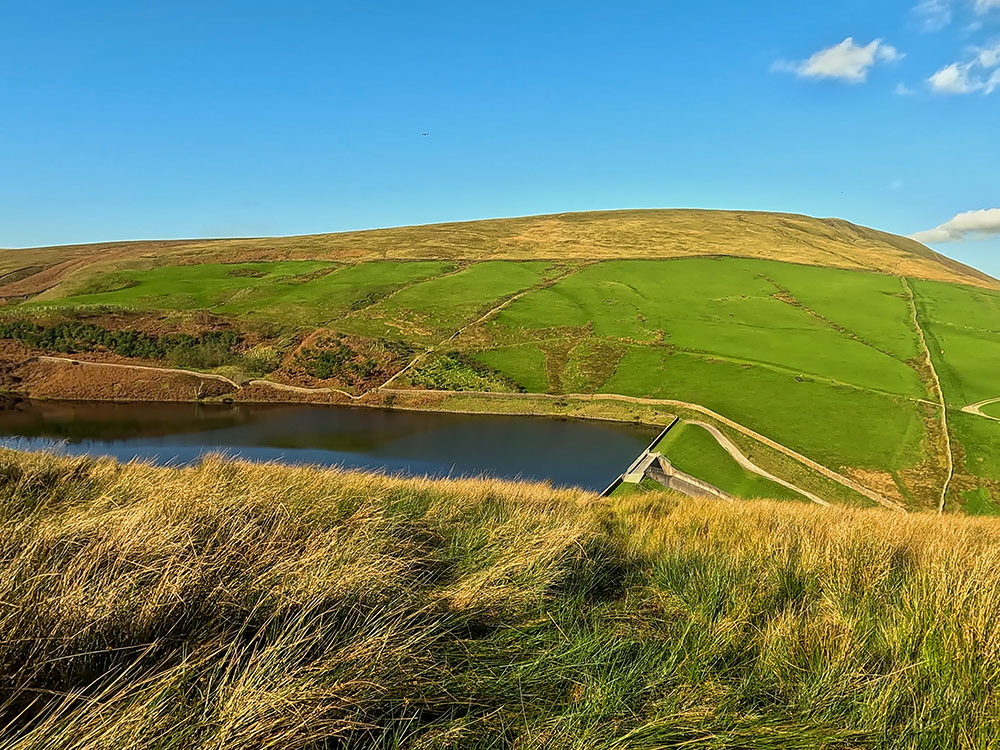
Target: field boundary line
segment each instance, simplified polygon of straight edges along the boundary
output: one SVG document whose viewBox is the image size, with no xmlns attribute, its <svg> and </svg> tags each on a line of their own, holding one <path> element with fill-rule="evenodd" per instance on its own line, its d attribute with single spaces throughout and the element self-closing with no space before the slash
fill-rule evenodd
<svg viewBox="0 0 1000 750">
<path fill-rule="evenodd" d="M 491 398 L 536 399 L 554 400 L 613 401 L 643 405 L 686 408 L 703 414 L 783 454 L 846 487 L 891 510 L 904 512 L 905 508 L 900 504 L 829 468 L 735 421 L 699 404 L 671 399 L 658 399 L 626 396 L 618 394 L 541 394 L 464 391 L 438 391 L 426 389 L 387 389 L 382 392 L 400 395 L 461 395 Z"/>
<path fill-rule="evenodd" d="M 912 289 L 906 277 L 900 276 L 902 284 L 907 294 L 911 310 L 913 324 L 918 334 L 928 364 L 939 403 L 941 425 L 946 449 L 947 467 L 946 476 L 942 486 L 938 510 L 939 514 L 944 513 L 948 491 L 955 472 L 953 452 L 947 419 L 947 406 L 940 380 L 938 375 L 922 328 L 919 322 L 917 307 Z"/>
<path fill-rule="evenodd" d="M 767 361 L 750 359 L 718 354 L 704 350 L 682 347 L 675 347 L 676 351 L 705 359 L 714 359 L 735 364 L 744 364 L 765 369 L 781 374 L 807 378 L 815 382 L 819 382 L 838 387 L 848 388 L 857 391 L 876 394 L 890 398 L 901 399 L 917 403 L 923 403 L 936 406 L 938 402 L 932 400 L 871 387 L 863 386 L 814 373 L 800 371 Z"/>
</svg>

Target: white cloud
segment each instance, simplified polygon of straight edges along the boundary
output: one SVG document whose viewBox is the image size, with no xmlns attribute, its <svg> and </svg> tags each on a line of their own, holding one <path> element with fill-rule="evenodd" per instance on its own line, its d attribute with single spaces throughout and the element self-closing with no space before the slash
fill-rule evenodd
<svg viewBox="0 0 1000 750">
<path fill-rule="evenodd" d="M 973 81 L 970 75 L 972 64 L 964 64 L 952 63 L 933 74 L 928 80 L 933 90 L 938 93 L 949 94 L 962 94 L 971 93 L 981 88 L 981 81 Z"/>
<path fill-rule="evenodd" d="M 989 47 L 981 48 L 977 50 L 976 60 L 979 65 L 985 68 L 992 68 L 1000 65 L 1000 42 L 996 42 L 993 46 Z"/>
<path fill-rule="evenodd" d="M 977 15 L 983 16 L 995 9 L 1000 9 L 1000 0 L 920 0 L 912 11 L 918 18 L 924 31 L 931 32 L 939 31 L 950 25 L 953 19 L 956 5 L 971 7 Z M 981 28 L 981 22 L 975 22 L 967 28 L 974 30 Z"/>
<path fill-rule="evenodd" d="M 966 239 L 969 235 L 986 237 L 1000 235 L 1000 208 L 963 212 L 938 227 L 911 235 L 911 238 L 924 243 L 942 243 L 960 241 Z"/>
<path fill-rule="evenodd" d="M 861 83 L 866 81 L 870 69 L 880 62 L 892 62 L 901 59 L 904 55 L 891 45 L 885 44 L 879 38 L 864 46 L 856 44 L 851 36 L 841 43 L 819 51 L 806 60 L 796 61 L 779 60 L 774 63 L 772 70 L 793 73 L 801 77 L 819 79 L 826 78 L 837 79 L 852 83 Z"/>
<path fill-rule="evenodd" d="M 1000 41 L 990 46 L 972 49 L 972 59 L 952 63 L 939 70 L 927 79 L 931 89 L 937 93 L 946 94 L 967 94 L 979 92 L 989 95 L 1000 87 Z"/>
<path fill-rule="evenodd" d="M 898 83 L 894 89 L 894 93 L 898 96 L 913 96 L 916 92 L 911 88 L 903 83 Z"/>
<path fill-rule="evenodd" d="M 948 26 L 952 20 L 952 13 L 951 0 L 923 0 L 912 10 L 921 20 L 921 24 L 924 30 L 930 32 L 938 31 Z"/>
</svg>

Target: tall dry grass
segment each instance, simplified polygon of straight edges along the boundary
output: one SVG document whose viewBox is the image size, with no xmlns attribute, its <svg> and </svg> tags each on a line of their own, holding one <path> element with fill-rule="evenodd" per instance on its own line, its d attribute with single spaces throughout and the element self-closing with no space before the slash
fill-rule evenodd
<svg viewBox="0 0 1000 750">
<path fill-rule="evenodd" d="M 197 467 L 176 470 L 0 451 L 0 748 L 336 748 L 990 747 L 1000 743 L 1000 650 L 997 642 L 999 526 L 991 522 L 757 503 L 700 503 L 666 494 L 634 497 L 612 507 L 584 493 L 489 481 L 435 482 L 210 460 Z"/>
</svg>

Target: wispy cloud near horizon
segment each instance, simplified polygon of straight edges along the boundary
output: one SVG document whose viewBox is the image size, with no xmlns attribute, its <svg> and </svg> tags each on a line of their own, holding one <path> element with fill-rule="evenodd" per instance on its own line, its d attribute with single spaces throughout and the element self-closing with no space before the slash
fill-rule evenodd
<svg viewBox="0 0 1000 750">
<path fill-rule="evenodd" d="M 913 239 L 925 243 L 939 243 L 958 242 L 970 238 L 986 239 L 1000 235 L 1000 208 L 993 208 L 963 212 L 946 222 L 932 229 L 922 231 L 909 236 Z"/>
</svg>

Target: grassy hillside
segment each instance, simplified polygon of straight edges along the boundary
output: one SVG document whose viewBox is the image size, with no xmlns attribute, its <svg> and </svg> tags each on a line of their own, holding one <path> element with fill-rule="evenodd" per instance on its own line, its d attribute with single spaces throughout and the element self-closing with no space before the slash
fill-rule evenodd
<svg viewBox="0 0 1000 750">
<path fill-rule="evenodd" d="M 409 481 L 366 475 L 209 461 L 178 470 L 3 452 L 0 458 L 0 746 L 6 750 L 128 748 L 592 748 L 596 747 L 913 748 L 990 747 L 1000 736 L 1000 652 L 994 620 L 1000 601 L 1000 527 L 993 521 L 818 508 L 802 504 L 694 502 L 667 494 L 645 494 L 606 505 L 592 495 L 490 481 Z"/>
<path fill-rule="evenodd" d="M 817 219 L 800 215 L 756 212 L 687 210 L 639 210 L 560 214 L 293 237 L 171 241 L 119 242 L 0 252 L 0 297 L 37 294 L 65 280 L 87 275 L 98 265 L 107 270 L 123 266 L 147 267 L 166 264 L 267 260 L 319 259 L 353 263 L 374 260 L 586 260 L 620 258 L 668 258 L 714 255 L 764 258 L 841 268 L 864 269 L 999 288 L 996 280 L 934 252 L 915 241 L 834 219 Z"/>
<path fill-rule="evenodd" d="M 945 396 L 956 477 L 948 486 L 947 508 L 991 509 L 980 497 L 1000 499 L 1000 423 L 959 411 L 973 402 L 1000 396 L 994 373 L 1000 368 L 1000 283 L 943 258 L 914 242 L 841 222 L 773 214 L 683 211 L 639 211 L 551 216 L 272 240 L 224 240 L 9 252 L 37 271 L 9 282 L 6 292 L 28 295 L 7 305 L 0 323 L 0 360 L 14 365 L 37 353 L 66 353 L 212 371 L 243 385 L 256 377 L 385 406 L 400 402 L 399 389 L 507 393 L 512 402 L 534 394 L 626 397 L 672 410 L 706 408 L 899 504 L 917 508 L 936 508 L 949 473 L 935 369 Z M 288 396 L 256 385 L 247 398 Z M 815 476 L 802 485 L 814 490 L 822 481 Z M 613 416 L 630 419 L 624 405 Z M 61 395 L 52 383 L 42 394 Z"/>
</svg>

